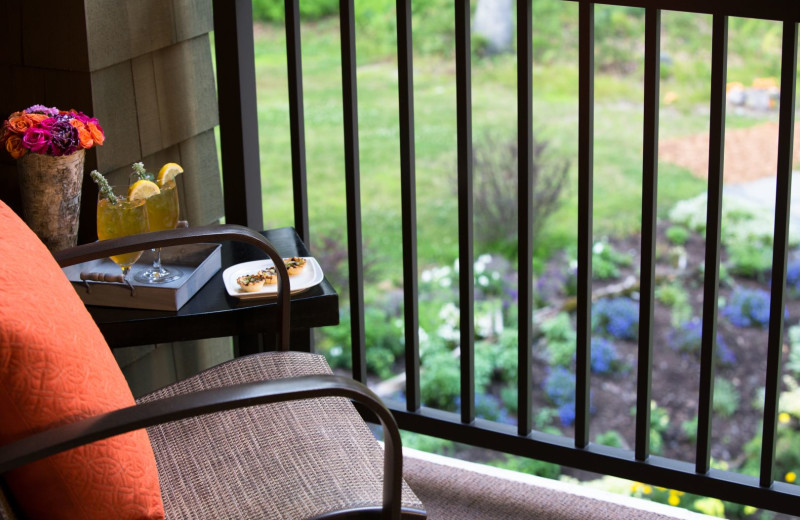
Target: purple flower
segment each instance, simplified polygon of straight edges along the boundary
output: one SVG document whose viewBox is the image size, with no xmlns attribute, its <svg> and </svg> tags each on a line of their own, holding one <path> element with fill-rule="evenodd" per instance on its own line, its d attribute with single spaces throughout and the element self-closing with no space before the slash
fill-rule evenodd
<svg viewBox="0 0 800 520">
<path fill-rule="evenodd" d="M 29 128 L 25 133 L 22 140 L 24 147 L 30 150 L 34 153 L 42 154 L 46 154 L 50 147 L 50 143 L 51 135 L 49 130 L 44 128 Z"/>
<path fill-rule="evenodd" d="M 618 355 L 614 344 L 610 341 L 601 337 L 592 337 L 591 342 L 591 357 L 590 364 L 592 372 L 600 374 L 605 374 L 611 372 L 614 366 L 618 361 Z"/>
<path fill-rule="evenodd" d="M 50 108 L 44 106 L 40 104 L 36 104 L 24 110 L 25 113 L 39 113 L 47 115 L 54 116 L 60 113 L 58 109 L 54 107 Z"/>
<path fill-rule="evenodd" d="M 639 319 L 639 303 L 629 298 L 621 297 L 610 299 L 601 299 L 593 304 L 592 313 L 592 317 L 593 329 L 598 330 L 618 339 L 635 341 L 638 337 Z"/>
<path fill-rule="evenodd" d="M 70 124 L 68 117 L 51 118 L 42 122 L 43 127 L 52 120 L 55 122 L 48 124 L 51 135 L 51 151 L 53 156 L 58 156 L 69 155 L 77 151 L 79 146 L 78 133 L 77 129 Z"/>
</svg>

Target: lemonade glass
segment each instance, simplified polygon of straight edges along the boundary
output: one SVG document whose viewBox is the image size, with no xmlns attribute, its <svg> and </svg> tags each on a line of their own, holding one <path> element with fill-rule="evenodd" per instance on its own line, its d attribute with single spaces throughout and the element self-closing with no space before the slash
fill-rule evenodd
<svg viewBox="0 0 800 520">
<path fill-rule="evenodd" d="M 97 212 L 97 232 L 99 240 L 103 240 L 141 233 L 148 231 L 148 217 L 145 200 L 128 201 L 127 196 L 127 186 L 113 186 L 112 190 L 116 196 L 116 203 L 112 203 L 108 198 L 98 195 Z M 124 279 L 126 279 L 131 267 L 141 256 L 142 251 L 134 252 L 111 256 L 111 260 L 120 266 Z"/>
<path fill-rule="evenodd" d="M 149 231 L 157 231 L 173 229 L 177 226 L 179 215 L 179 206 L 177 186 L 173 179 L 161 185 L 161 193 L 148 197 L 146 206 L 149 224 Z M 161 249 L 154 249 L 156 257 L 151 267 L 134 275 L 136 281 L 143 283 L 167 283 L 180 278 L 182 274 L 178 272 L 169 271 L 161 265 Z"/>
</svg>

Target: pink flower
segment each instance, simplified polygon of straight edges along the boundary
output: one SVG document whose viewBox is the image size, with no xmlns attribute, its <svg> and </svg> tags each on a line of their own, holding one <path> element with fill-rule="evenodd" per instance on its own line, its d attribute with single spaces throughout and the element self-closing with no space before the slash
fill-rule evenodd
<svg viewBox="0 0 800 520">
<path fill-rule="evenodd" d="M 47 154 L 50 146 L 50 141 L 51 135 L 49 130 L 44 128 L 29 128 L 25 133 L 22 140 L 24 146 L 35 153 L 43 154 Z"/>
</svg>

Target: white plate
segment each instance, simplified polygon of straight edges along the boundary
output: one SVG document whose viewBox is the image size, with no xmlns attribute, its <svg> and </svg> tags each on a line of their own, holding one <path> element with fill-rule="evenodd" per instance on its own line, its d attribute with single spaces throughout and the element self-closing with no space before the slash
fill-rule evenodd
<svg viewBox="0 0 800 520">
<path fill-rule="evenodd" d="M 236 281 L 238 277 L 248 274 L 254 274 L 260 270 L 266 269 L 274 265 L 272 261 L 266 259 L 237 264 L 229 267 L 223 273 L 223 281 L 229 295 L 234 298 L 247 299 L 271 297 L 277 296 L 277 284 L 265 284 L 261 290 L 253 292 L 243 291 Z M 314 257 L 303 257 L 307 261 L 305 267 L 301 273 L 289 277 L 291 293 L 301 292 L 320 283 L 323 279 L 323 271 Z"/>
</svg>

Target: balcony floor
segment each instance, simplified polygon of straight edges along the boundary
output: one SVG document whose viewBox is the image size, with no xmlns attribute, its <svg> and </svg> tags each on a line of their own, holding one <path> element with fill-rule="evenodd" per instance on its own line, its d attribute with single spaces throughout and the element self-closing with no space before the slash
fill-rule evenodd
<svg viewBox="0 0 800 520">
<path fill-rule="evenodd" d="M 543 478 L 404 448 L 404 478 L 426 507 L 430 520 L 530 520 L 534 519 L 561 520 L 619 520 L 623 519 L 650 520 L 684 519 L 689 520 L 708 520 L 712 517 L 640 499 L 623 496 Z"/>
</svg>

